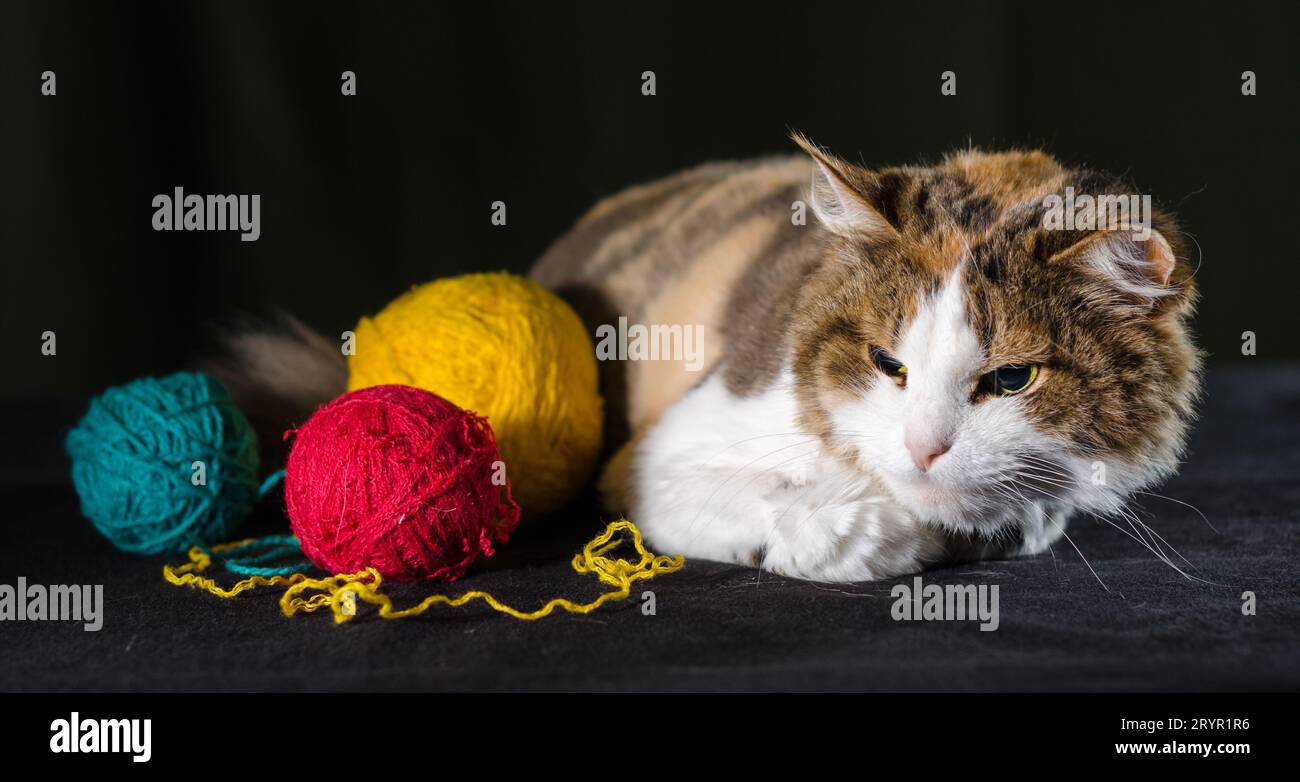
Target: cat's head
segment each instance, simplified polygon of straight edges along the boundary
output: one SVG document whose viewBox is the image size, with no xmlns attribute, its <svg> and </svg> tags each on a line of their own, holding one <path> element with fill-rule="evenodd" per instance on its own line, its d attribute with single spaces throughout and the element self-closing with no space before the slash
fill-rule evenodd
<svg viewBox="0 0 1300 782">
<path fill-rule="evenodd" d="M 1027 501 L 1046 501 L 1099 512 L 1113 511 L 1120 500 L 1175 471 L 1199 388 L 1199 356 L 1187 327 L 1197 296 L 1182 235 L 1168 214 L 1129 212 L 1126 224 L 1093 228 L 1080 211 L 1066 228 L 1059 219 L 1069 206 L 1067 187 L 1078 196 L 1131 196 L 1137 191 L 1108 176 L 1065 168 L 1043 152 L 955 153 L 936 166 L 865 170 L 795 137 L 816 162 L 811 195 L 813 211 L 826 230 L 825 256 L 802 293 L 794 318 L 794 369 L 803 421 L 840 455 L 881 480 L 892 495 L 920 519 L 958 531 L 997 534 L 1015 523 Z M 1106 199 L 1107 218 L 1117 215 L 1114 199 Z"/>
</svg>

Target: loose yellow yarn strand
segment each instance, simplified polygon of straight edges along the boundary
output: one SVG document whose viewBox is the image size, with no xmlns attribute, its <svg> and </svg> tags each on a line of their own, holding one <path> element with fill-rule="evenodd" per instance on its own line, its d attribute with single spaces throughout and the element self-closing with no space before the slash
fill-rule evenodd
<svg viewBox="0 0 1300 782">
<path fill-rule="evenodd" d="M 502 603 L 491 594 L 476 590 L 454 597 L 436 594 L 407 609 L 396 609 L 391 599 L 380 591 L 382 576 L 372 568 L 355 573 L 312 579 L 301 573 L 290 576 L 252 577 L 239 582 L 230 589 L 223 589 L 211 579 L 195 575 L 211 566 L 211 557 L 196 548 L 189 552 L 191 563 L 176 568 L 164 567 L 164 577 L 173 584 L 198 588 L 222 598 L 231 598 L 256 586 L 288 586 L 280 601 L 281 612 L 287 617 L 313 612 L 324 606 L 330 606 L 336 624 L 354 619 L 356 599 L 379 607 L 378 615 L 385 619 L 400 619 L 422 614 L 435 605 L 462 606 L 474 600 L 482 600 L 495 610 L 524 621 L 534 621 L 550 615 L 557 609 L 576 614 L 590 614 L 605 603 L 629 598 L 634 583 L 680 570 L 685 560 L 680 556 L 655 555 L 646 549 L 641 533 L 632 522 L 621 519 L 609 524 L 604 532 L 587 543 L 570 563 L 578 574 L 594 574 L 603 583 L 616 588 L 587 603 L 576 603 L 564 598 L 553 598 L 537 610 L 525 612 Z M 618 532 L 626 532 L 640 558 L 635 562 L 604 556 L 625 541 L 614 537 Z M 241 541 L 212 548 L 216 553 L 249 543 Z M 320 592 L 306 597 L 299 596 L 313 589 Z"/>
<path fill-rule="evenodd" d="M 307 579 L 306 574 L 296 573 L 289 576 L 254 576 L 241 580 L 228 589 L 222 587 L 213 579 L 198 575 L 208 569 L 212 563 L 211 556 L 197 545 L 188 551 L 190 562 L 176 567 L 169 565 L 164 566 L 163 571 L 164 579 L 177 586 L 188 586 L 201 589 L 222 598 L 231 598 L 259 586 L 291 586 Z M 257 539 L 247 539 L 211 546 L 212 552 L 217 554 L 253 543 Z"/>
</svg>

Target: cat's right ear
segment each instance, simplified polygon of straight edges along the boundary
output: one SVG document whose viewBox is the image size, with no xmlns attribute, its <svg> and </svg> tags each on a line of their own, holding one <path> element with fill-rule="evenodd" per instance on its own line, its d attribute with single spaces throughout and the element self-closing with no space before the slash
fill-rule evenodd
<svg viewBox="0 0 1300 782">
<path fill-rule="evenodd" d="M 869 195 L 874 189 L 874 177 L 870 172 L 849 163 L 827 152 L 795 130 L 790 137 L 816 162 L 811 191 L 813 212 L 826 227 L 837 234 L 882 237 L 896 234 L 895 230 Z"/>
</svg>

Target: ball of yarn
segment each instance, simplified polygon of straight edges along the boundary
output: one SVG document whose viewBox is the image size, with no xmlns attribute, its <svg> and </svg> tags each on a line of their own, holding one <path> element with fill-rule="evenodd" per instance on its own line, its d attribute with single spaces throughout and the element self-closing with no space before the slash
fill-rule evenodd
<svg viewBox="0 0 1300 782">
<path fill-rule="evenodd" d="M 72 478 L 81 501 L 82 513 L 120 550 L 142 554 L 172 553 L 224 539 L 246 518 L 258 498 L 258 445 L 253 429 L 219 381 L 199 373 L 180 373 L 162 378 L 147 378 L 109 389 L 92 401 L 84 417 L 65 439 L 72 465 Z"/>
<path fill-rule="evenodd" d="M 484 273 L 439 280 L 412 289 L 372 318 L 363 318 L 355 329 L 356 351 L 349 359 L 349 390 L 384 384 L 403 384 L 426 389 L 489 420 L 499 442 L 516 496 L 529 518 L 545 515 L 576 496 L 590 476 L 601 447 L 603 416 L 593 344 L 580 318 L 562 299 L 536 283 L 505 273 Z"/>
<path fill-rule="evenodd" d="M 499 464 L 501 457 L 491 428 L 486 420 L 426 391 L 408 386 L 386 385 L 349 392 L 323 407 L 296 431 L 286 470 L 285 499 L 291 523 L 304 553 L 315 565 L 334 573 L 352 573 L 371 567 L 393 580 L 456 579 L 477 557 L 492 555 L 495 545 L 506 541 L 519 518 L 519 506 L 511 499 L 509 485 Z"/>
</svg>

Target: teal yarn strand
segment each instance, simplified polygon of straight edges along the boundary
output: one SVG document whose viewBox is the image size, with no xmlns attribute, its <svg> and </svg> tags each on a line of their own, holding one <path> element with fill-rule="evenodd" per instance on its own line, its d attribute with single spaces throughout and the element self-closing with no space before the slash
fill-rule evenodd
<svg viewBox="0 0 1300 782">
<path fill-rule="evenodd" d="M 214 560 L 220 560 L 226 569 L 237 574 L 269 577 L 289 575 L 314 569 L 314 565 L 303 556 L 297 537 L 291 536 L 269 536 L 248 542 L 219 555 L 208 551 Z M 293 559 L 292 564 L 269 566 L 264 563 L 281 561 Z"/>
<path fill-rule="evenodd" d="M 140 554 L 180 553 L 192 546 L 224 540 L 246 518 L 259 497 L 257 440 L 251 425 L 234 404 L 224 386 L 212 377 L 197 373 L 180 373 L 162 378 L 147 378 L 109 389 L 93 400 L 85 416 L 68 435 L 65 445 L 72 463 L 72 476 L 84 514 L 119 550 Z M 202 463 L 206 481 L 195 485 L 196 462 Z"/>
<path fill-rule="evenodd" d="M 210 551 L 206 551 L 215 560 L 221 561 L 226 569 L 237 574 L 268 577 L 277 576 L 286 576 L 313 569 L 314 565 L 303 555 L 298 539 L 293 536 L 268 536 L 244 543 L 219 555 Z M 283 482 L 286 471 L 282 469 L 266 477 L 258 491 L 259 498 L 266 496 Z M 266 562 L 283 562 L 291 559 L 291 564 L 268 566 Z"/>
<path fill-rule="evenodd" d="M 270 475 L 264 480 L 259 488 L 258 494 L 259 499 L 266 496 L 283 482 L 286 472 L 283 468 Z"/>
</svg>

